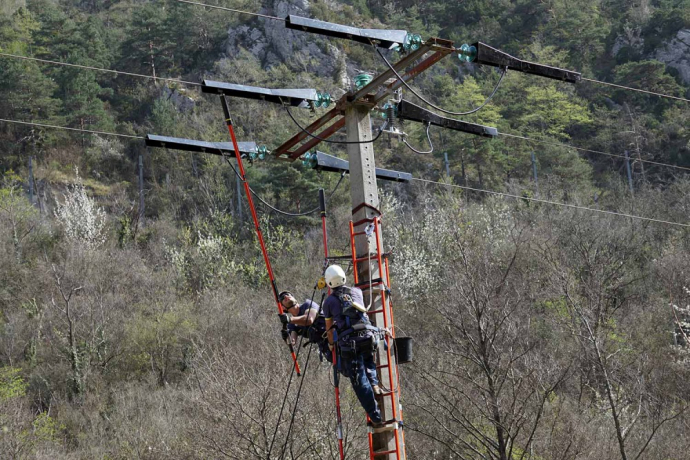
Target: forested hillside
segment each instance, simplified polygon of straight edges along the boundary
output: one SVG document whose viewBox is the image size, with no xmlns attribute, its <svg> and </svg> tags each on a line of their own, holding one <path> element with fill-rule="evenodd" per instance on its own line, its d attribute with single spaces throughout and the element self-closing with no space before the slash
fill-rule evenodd
<svg viewBox="0 0 690 460">
<path fill-rule="evenodd" d="M 487 0 L 441 1 L 203 0 L 208 4 L 265 15 L 256 16 L 169 0 L 2 0 L 0 12 L 0 458 L 35 459 L 321 459 L 338 457 L 330 366 L 311 355 L 296 411 L 296 382 L 287 390 L 291 364 L 249 212 L 233 171 L 219 156 L 144 147 L 143 135 L 154 134 L 221 142 L 229 140 L 218 98 L 201 92 L 197 83 L 205 79 L 275 88 L 314 88 L 338 98 L 352 88 L 357 74 L 387 69 L 373 47 L 287 29 L 278 18 L 291 14 L 365 28 L 388 28 L 465 43 L 483 42 L 523 59 L 583 73 L 576 85 L 509 70 L 502 80 L 499 70 L 447 56 L 413 81 L 412 87 L 435 105 L 456 112 L 472 111 L 499 86 L 486 107 L 461 119 L 494 127 L 503 135 L 491 140 L 431 127 L 432 154 L 419 154 L 385 133 L 374 145 L 377 166 L 414 174 L 410 184 L 380 182 L 385 249 L 391 252 L 391 287 L 398 334 L 414 337 L 414 362 L 400 366 L 408 459 L 679 460 L 690 459 L 690 237 L 690 102 L 690 0 Z M 336 190 L 328 202 L 330 250 L 334 255 L 349 255 L 350 179 L 269 157 L 248 165 L 248 182 L 262 199 L 280 209 L 298 214 L 318 206 L 317 189 Z M 311 290 L 322 271 L 323 249 L 319 215 L 292 217 L 257 206 L 278 286 L 319 302 L 322 294 Z M 253 141 L 272 150 L 299 130 L 283 108 L 272 103 L 229 99 L 239 141 Z M 364 415 L 347 381 L 342 386 L 347 459 L 369 458 Z M 401 125 L 415 149 L 430 149 L 424 126 L 408 121 Z M 325 112 L 295 108 L 291 111 L 304 127 Z M 345 145 L 321 143 L 318 149 L 345 159 Z M 139 168 L 142 158 L 144 209 L 140 208 Z M 405 89 L 405 99 L 422 104 Z"/>
</svg>

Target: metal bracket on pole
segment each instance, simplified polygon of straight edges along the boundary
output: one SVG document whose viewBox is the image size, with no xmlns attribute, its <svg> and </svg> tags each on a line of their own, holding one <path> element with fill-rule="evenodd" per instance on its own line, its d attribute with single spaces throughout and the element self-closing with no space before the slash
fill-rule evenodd
<svg viewBox="0 0 690 460">
<path fill-rule="evenodd" d="M 232 142 L 211 142 L 181 138 L 178 138 L 148 134 L 145 139 L 146 145 L 150 147 L 162 147 L 171 149 L 195 152 L 200 152 L 218 155 L 222 155 L 226 156 L 235 157 L 235 152 Z M 254 142 L 238 142 L 240 154 L 244 155 L 257 152 L 257 144 Z"/>
<path fill-rule="evenodd" d="M 406 120 L 410 120 L 420 122 L 426 122 L 431 124 L 437 126 L 480 136 L 493 138 L 497 136 L 498 132 L 496 128 L 443 117 L 403 99 L 398 105 L 398 117 Z"/>
<path fill-rule="evenodd" d="M 305 18 L 293 15 L 288 15 L 285 20 L 285 26 L 289 29 L 300 30 L 327 36 L 346 39 L 370 45 L 373 44 L 383 48 L 390 49 L 403 44 L 408 33 L 404 30 L 370 29 L 361 29 L 334 23 Z"/>
<path fill-rule="evenodd" d="M 475 46 L 477 51 L 476 59 L 472 62 L 497 67 L 505 67 L 517 71 L 572 83 L 578 83 L 581 79 L 581 73 L 577 72 L 522 60 L 481 42 L 477 42 L 472 46 Z"/>
<path fill-rule="evenodd" d="M 345 160 L 317 151 L 316 154 L 316 163 L 313 169 L 321 171 L 338 172 L 350 172 L 350 168 L 349 161 Z M 377 179 L 401 182 L 409 182 L 412 178 L 412 174 L 409 173 L 379 168 L 375 168 L 376 175 Z"/>
<path fill-rule="evenodd" d="M 287 104 L 297 107 L 308 107 L 308 101 L 316 102 L 318 99 L 318 92 L 314 89 L 272 89 L 220 82 L 208 80 L 204 80 L 201 88 L 203 93 L 220 94 L 230 96 L 271 102 L 279 104 Z"/>
</svg>

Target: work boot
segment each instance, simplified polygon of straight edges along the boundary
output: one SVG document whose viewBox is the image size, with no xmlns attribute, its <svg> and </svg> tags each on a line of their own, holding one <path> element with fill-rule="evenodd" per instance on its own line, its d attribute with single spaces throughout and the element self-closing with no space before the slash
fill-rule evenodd
<svg viewBox="0 0 690 460">
<path fill-rule="evenodd" d="M 376 421 L 372 420 L 367 424 L 370 426 L 375 429 L 383 428 L 385 425 L 383 421 L 381 420 Z"/>
<path fill-rule="evenodd" d="M 373 385 L 373 390 L 374 394 L 378 396 L 378 395 L 382 395 L 383 393 L 382 389 L 377 385 Z"/>
</svg>

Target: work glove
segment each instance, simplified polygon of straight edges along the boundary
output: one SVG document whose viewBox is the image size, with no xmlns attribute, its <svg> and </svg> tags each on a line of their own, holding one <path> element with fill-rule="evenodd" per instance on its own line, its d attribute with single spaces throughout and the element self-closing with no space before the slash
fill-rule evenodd
<svg viewBox="0 0 690 460">
<path fill-rule="evenodd" d="M 286 325 L 290 323 L 292 318 L 292 315 L 289 313 L 285 313 L 283 314 L 279 314 L 279 316 L 281 323 Z"/>
<path fill-rule="evenodd" d="M 289 337 L 289 333 L 286 329 L 282 329 L 281 332 L 281 336 L 283 341 L 287 341 L 287 340 Z"/>
</svg>

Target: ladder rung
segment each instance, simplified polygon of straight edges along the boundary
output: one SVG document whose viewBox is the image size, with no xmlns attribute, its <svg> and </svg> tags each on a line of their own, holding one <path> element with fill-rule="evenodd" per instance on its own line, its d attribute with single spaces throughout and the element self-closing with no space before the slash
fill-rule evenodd
<svg viewBox="0 0 690 460">
<path fill-rule="evenodd" d="M 382 451 L 374 452 L 373 455 L 376 456 L 392 454 L 396 454 L 398 451 L 394 449 L 395 450 Z"/>
<path fill-rule="evenodd" d="M 376 368 L 378 369 L 385 368 L 391 366 L 388 364 L 380 364 L 382 365 L 377 365 Z"/>
<path fill-rule="evenodd" d="M 370 286 L 372 291 L 385 291 L 388 289 L 387 288 L 383 282 L 384 281 L 372 281 L 372 283 L 366 282 L 364 284 L 360 283 L 355 287 L 357 287 L 364 291 L 365 290 L 369 290 Z"/>
<path fill-rule="evenodd" d="M 383 282 L 382 278 L 376 278 L 374 279 L 360 282 L 355 285 L 355 287 L 360 287 L 358 288 L 364 287 L 368 287 L 371 283 L 371 285 L 375 285 L 382 284 Z"/>
<path fill-rule="evenodd" d="M 381 313 L 385 310 L 381 309 L 378 309 L 380 310 L 375 310 L 367 312 L 367 314 L 371 315 L 374 314 Z"/>
<path fill-rule="evenodd" d="M 370 426 L 368 426 L 368 431 L 370 432 L 377 433 L 391 431 L 395 431 L 399 429 L 399 426 L 398 421 L 387 421 L 383 426 L 378 428 L 374 428 Z M 390 452 L 396 452 L 396 450 L 394 450 Z"/>
<path fill-rule="evenodd" d="M 371 255 L 357 258 L 354 259 L 355 263 L 359 263 L 360 262 L 374 259 L 378 257 L 378 255 L 376 254 L 369 254 Z"/>
</svg>

